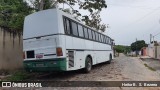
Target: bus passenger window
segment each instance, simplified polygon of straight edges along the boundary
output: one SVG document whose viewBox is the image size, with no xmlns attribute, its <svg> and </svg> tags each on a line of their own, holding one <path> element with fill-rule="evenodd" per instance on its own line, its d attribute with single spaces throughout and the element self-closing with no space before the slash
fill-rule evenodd
<svg viewBox="0 0 160 90">
<path fill-rule="evenodd" d="M 101 42 L 101 34 L 98 34 L 99 38 L 99 42 Z"/>
<path fill-rule="evenodd" d="M 107 45 L 107 37 L 105 35 L 105 42 Z"/>
<path fill-rule="evenodd" d="M 88 32 L 87 28 L 84 27 L 84 32 L 85 38 L 89 39 L 88 38 Z"/>
<path fill-rule="evenodd" d="M 70 23 L 71 22 L 67 19 L 66 18 L 64 23 L 65 25 L 65 33 L 67 34 L 71 34 Z"/>
<path fill-rule="evenodd" d="M 101 36 L 101 41 L 102 43 L 104 39 L 102 33 Z"/>
<path fill-rule="evenodd" d="M 93 40 L 96 40 L 95 32 L 93 30 L 92 32 Z"/>
<path fill-rule="evenodd" d="M 107 45 L 109 41 L 109 40 L 108 36 L 107 39 Z"/>
<path fill-rule="evenodd" d="M 83 27 L 82 26 L 78 24 L 78 32 L 80 37 L 84 37 Z"/>
<path fill-rule="evenodd" d="M 99 41 L 98 34 L 99 33 L 95 32 L 96 37 L 96 41 Z"/>
<path fill-rule="evenodd" d="M 76 36 L 78 36 L 77 24 L 73 22 L 72 23 L 72 34 Z"/>
<path fill-rule="evenodd" d="M 89 39 L 92 39 L 92 34 L 90 29 L 88 29 L 89 37 Z"/>
</svg>

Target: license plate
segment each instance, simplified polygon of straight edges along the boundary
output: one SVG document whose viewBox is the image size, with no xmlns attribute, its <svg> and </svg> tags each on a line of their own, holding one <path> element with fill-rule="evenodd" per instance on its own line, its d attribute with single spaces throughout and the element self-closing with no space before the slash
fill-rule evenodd
<svg viewBox="0 0 160 90">
<path fill-rule="evenodd" d="M 43 54 L 38 54 L 37 53 L 36 58 L 43 58 Z"/>
<path fill-rule="evenodd" d="M 44 64 L 36 64 L 36 67 L 44 67 Z"/>
</svg>

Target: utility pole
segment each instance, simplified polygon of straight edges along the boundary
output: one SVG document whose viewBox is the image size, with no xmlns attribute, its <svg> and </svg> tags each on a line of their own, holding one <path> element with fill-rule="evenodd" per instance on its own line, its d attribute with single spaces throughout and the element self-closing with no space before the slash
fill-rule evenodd
<svg viewBox="0 0 160 90">
<path fill-rule="evenodd" d="M 158 35 L 160 34 L 160 32 L 152 36 L 153 40 L 153 44 L 154 46 L 155 42 L 154 38 Z"/>
<path fill-rule="evenodd" d="M 152 41 L 152 34 L 150 34 L 150 44 Z"/>
<path fill-rule="evenodd" d="M 154 35 L 153 38 L 153 46 L 155 44 L 154 39 Z"/>
<path fill-rule="evenodd" d="M 107 34 L 108 36 L 109 34 L 109 28 L 110 28 L 109 24 L 107 24 L 106 29 L 108 29 Z"/>
<path fill-rule="evenodd" d="M 137 56 L 137 37 L 136 39 L 136 58 Z"/>
</svg>

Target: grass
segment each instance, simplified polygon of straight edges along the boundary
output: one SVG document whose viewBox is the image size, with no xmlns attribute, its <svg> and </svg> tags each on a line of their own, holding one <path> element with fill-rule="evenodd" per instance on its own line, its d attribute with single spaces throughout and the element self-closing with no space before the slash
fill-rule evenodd
<svg viewBox="0 0 160 90">
<path fill-rule="evenodd" d="M 157 71 L 155 69 L 149 66 L 145 63 L 144 66 L 148 68 L 148 69 L 152 71 Z"/>
<path fill-rule="evenodd" d="M 14 72 L 11 74 L 11 75 L 3 79 L 3 80 L 8 81 L 19 81 L 28 79 L 31 75 L 27 72 L 23 70 L 19 70 Z"/>
</svg>

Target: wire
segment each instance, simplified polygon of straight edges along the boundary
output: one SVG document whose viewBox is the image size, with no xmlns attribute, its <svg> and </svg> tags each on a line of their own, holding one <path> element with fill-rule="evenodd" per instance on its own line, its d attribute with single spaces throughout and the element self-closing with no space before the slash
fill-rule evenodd
<svg viewBox="0 0 160 90">
<path fill-rule="evenodd" d="M 140 21 L 140 20 L 145 18 L 151 14 L 153 14 L 153 12 L 154 12 L 158 9 L 160 8 L 159 6 L 158 8 L 157 8 L 150 12 L 145 15 L 139 19 L 134 22 L 136 22 Z"/>
<path fill-rule="evenodd" d="M 108 4 L 106 5 L 118 6 L 125 7 L 136 8 L 143 9 L 154 10 L 156 8 L 148 8 L 150 7 L 145 8 L 144 6 L 132 6 L 126 5 L 114 4 Z"/>
<path fill-rule="evenodd" d="M 158 9 L 160 8 L 160 7 L 157 8 L 146 14 L 142 17 L 138 19 L 137 20 L 132 22 L 129 24 L 123 27 L 129 27 L 127 26 L 133 25 L 133 24 L 138 22 L 152 14 L 154 13 L 152 12 L 154 12 Z M 158 11 L 158 13 L 159 13 L 159 12 Z"/>
<path fill-rule="evenodd" d="M 160 34 L 160 32 L 156 34 L 155 33 L 154 37 Z"/>
</svg>

